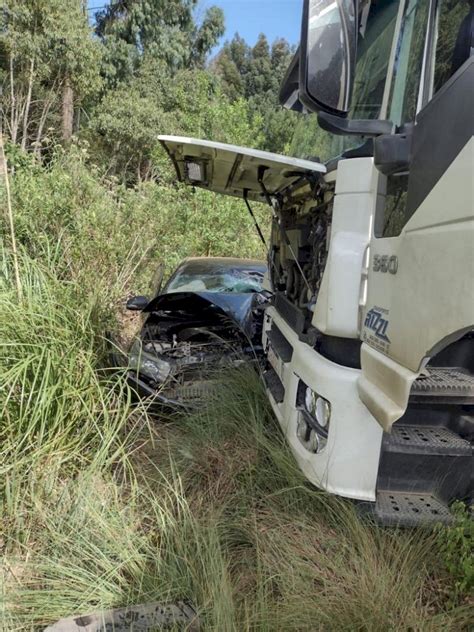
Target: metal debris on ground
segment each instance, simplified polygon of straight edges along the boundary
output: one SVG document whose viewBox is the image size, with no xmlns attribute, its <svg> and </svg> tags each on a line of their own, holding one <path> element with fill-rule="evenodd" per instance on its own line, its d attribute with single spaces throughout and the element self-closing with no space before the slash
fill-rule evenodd
<svg viewBox="0 0 474 632">
<path fill-rule="evenodd" d="M 161 630 L 185 630 L 189 632 L 198 632 L 200 628 L 196 612 L 192 606 L 185 602 L 178 602 L 174 604 L 161 604 L 157 603 L 140 605 L 100 612 L 82 616 L 75 616 L 63 619 L 45 629 L 44 632 L 151 632 Z"/>
</svg>

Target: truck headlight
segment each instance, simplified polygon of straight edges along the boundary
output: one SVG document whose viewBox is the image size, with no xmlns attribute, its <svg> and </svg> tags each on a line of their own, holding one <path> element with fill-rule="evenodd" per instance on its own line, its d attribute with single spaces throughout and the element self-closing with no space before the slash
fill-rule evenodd
<svg viewBox="0 0 474 632">
<path fill-rule="evenodd" d="M 327 445 L 331 412 L 331 403 L 309 387 L 300 379 L 298 388 L 296 406 L 299 411 L 297 426 L 297 437 L 305 448 L 312 453 L 320 453 Z"/>
<path fill-rule="evenodd" d="M 137 339 L 133 344 L 129 353 L 129 368 L 145 376 L 156 383 L 162 383 L 169 377 L 171 370 L 171 365 L 157 357 L 156 355 L 143 351 L 141 341 Z"/>
<path fill-rule="evenodd" d="M 322 397 L 317 397 L 316 401 L 315 410 L 315 416 L 318 423 L 322 428 L 327 428 L 330 420 L 331 410 L 330 404 L 327 400 Z"/>
<path fill-rule="evenodd" d="M 330 422 L 331 408 L 330 403 L 324 398 L 320 396 L 310 388 L 306 386 L 304 398 L 304 408 L 311 416 L 315 418 L 321 428 L 326 428 Z"/>
</svg>

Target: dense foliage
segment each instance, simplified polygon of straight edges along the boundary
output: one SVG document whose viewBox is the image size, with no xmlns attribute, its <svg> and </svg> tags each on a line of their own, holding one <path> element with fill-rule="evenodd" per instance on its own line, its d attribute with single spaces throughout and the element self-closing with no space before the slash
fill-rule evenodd
<svg viewBox="0 0 474 632">
<path fill-rule="evenodd" d="M 262 135 L 259 146 L 270 151 L 287 153 L 292 136 L 293 128 L 296 117 L 291 113 L 277 107 L 279 88 L 292 57 L 294 51 L 284 39 L 278 39 L 270 46 L 265 35 L 261 34 L 254 47 L 250 47 L 237 33 L 232 40 L 226 43 L 211 64 L 211 68 L 221 79 L 224 93 L 232 100 L 244 98 L 248 104 L 250 112 L 260 114 L 262 118 Z"/>
<path fill-rule="evenodd" d="M 237 36 L 208 64 L 209 54 L 224 32 L 224 15 L 218 7 L 209 7 L 198 21 L 196 12 L 197 0 L 114 0 L 90 21 L 84 0 L 0 0 L 0 80 L 3 88 L 2 119 L 4 133 L 13 144 L 35 154 L 38 160 L 47 162 L 56 143 L 68 144 L 74 135 L 88 140 L 90 161 L 130 185 L 143 180 L 163 178 L 162 163 L 156 146 L 159 133 L 177 133 L 242 144 L 283 152 L 288 148 L 292 127 L 290 114 L 278 107 L 278 88 L 292 53 L 286 40 L 276 40 L 271 47 L 262 34 L 253 49 Z"/>
<path fill-rule="evenodd" d="M 113 85 L 129 80 L 144 58 L 150 57 L 161 60 L 174 70 L 185 67 L 203 67 L 208 53 L 224 32 L 224 17 L 221 9 L 213 6 L 207 10 L 200 24 L 196 24 L 193 11 L 199 0 L 142 0 L 138 1 L 116 0 L 96 15 L 96 25 L 95 30 L 105 47 L 105 59 L 104 74 L 108 83 Z"/>
</svg>

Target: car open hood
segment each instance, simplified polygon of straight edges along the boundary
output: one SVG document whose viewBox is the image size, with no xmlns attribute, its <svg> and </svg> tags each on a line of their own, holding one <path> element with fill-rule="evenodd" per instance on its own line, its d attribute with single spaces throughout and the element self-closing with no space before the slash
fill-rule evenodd
<svg viewBox="0 0 474 632">
<path fill-rule="evenodd" d="M 157 312 L 161 311 L 170 312 L 176 311 L 191 315 L 201 315 L 208 310 L 230 319 L 252 340 L 256 332 L 255 328 L 254 309 L 265 300 L 257 293 L 236 293 L 232 294 L 212 292 L 177 292 L 160 295 L 150 301 L 143 312 Z"/>
<path fill-rule="evenodd" d="M 175 167 L 179 180 L 193 186 L 197 186 L 219 193 L 243 198 L 246 194 L 249 200 L 265 202 L 266 200 L 259 181 L 261 175 L 267 191 L 272 195 L 278 194 L 304 176 L 322 174 L 326 172 L 325 166 L 317 162 L 284 156 L 267 152 L 220 143 L 190 138 L 170 136 L 159 136 L 160 141 L 168 153 Z"/>
</svg>

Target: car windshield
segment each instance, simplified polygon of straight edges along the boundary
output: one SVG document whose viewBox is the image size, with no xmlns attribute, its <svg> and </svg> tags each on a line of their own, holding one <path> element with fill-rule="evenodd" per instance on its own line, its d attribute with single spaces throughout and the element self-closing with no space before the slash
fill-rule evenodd
<svg viewBox="0 0 474 632">
<path fill-rule="evenodd" d="M 227 268 L 227 269 L 218 269 L 200 273 L 190 273 L 185 270 L 179 271 L 171 278 L 165 291 L 168 293 L 185 292 L 248 293 L 261 291 L 263 279 L 263 272 L 256 270 L 234 269 Z"/>
</svg>

